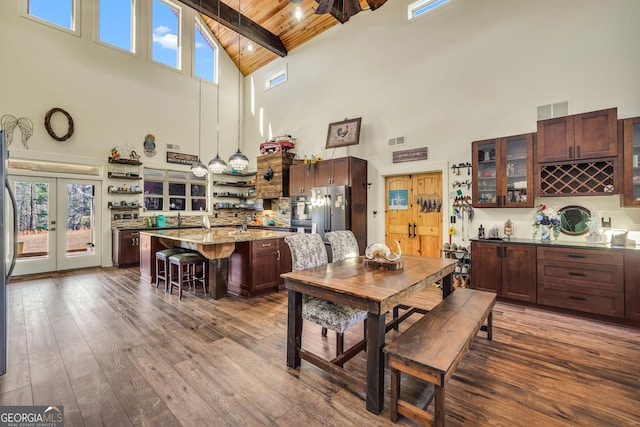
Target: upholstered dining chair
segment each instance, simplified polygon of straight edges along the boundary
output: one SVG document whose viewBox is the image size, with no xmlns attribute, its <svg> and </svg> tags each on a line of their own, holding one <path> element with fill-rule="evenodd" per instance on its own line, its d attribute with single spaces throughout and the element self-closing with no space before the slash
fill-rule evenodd
<svg viewBox="0 0 640 427">
<path fill-rule="evenodd" d="M 302 314 L 303 320 L 308 320 L 320 325 L 323 329 L 323 336 L 326 336 L 326 330 L 330 329 L 336 332 L 336 358 L 344 352 L 344 332 L 349 328 L 367 319 L 367 312 L 346 305 L 334 303 L 320 298 L 303 295 Z M 292 269 L 294 271 L 316 267 L 328 263 L 326 248 L 322 238 L 317 234 L 300 234 L 284 237 L 291 251 Z"/>
<path fill-rule="evenodd" d="M 324 233 L 330 243 L 333 256 L 332 259 L 333 262 L 340 261 L 349 258 L 355 258 L 359 256 L 359 246 L 354 234 L 351 230 L 341 230 Z"/>
</svg>

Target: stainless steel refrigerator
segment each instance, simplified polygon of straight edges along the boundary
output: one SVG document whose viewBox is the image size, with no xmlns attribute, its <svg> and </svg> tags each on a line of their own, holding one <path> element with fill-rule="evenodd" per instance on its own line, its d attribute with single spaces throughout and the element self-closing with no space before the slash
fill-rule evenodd
<svg viewBox="0 0 640 427">
<path fill-rule="evenodd" d="M 344 230 L 350 229 L 351 224 L 350 219 L 349 194 L 349 187 L 345 186 L 330 186 L 328 187 L 317 187 L 312 189 L 311 203 L 312 205 L 311 217 L 312 221 L 312 231 L 314 226 L 317 232 L 326 243 L 325 233 L 329 231 Z"/>
<path fill-rule="evenodd" d="M 2 234 L 2 238 L 0 238 L 0 253 L 2 257 L 0 264 L 0 375 L 5 375 L 7 368 L 7 340 L 8 306 L 8 285 L 16 262 L 17 244 L 17 240 L 16 235 L 17 231 L 16 204 L 14 196 L 8 181 L 7 171 L 8 169 L 8 150 L 5 144 L 5 133 L 0 130 L 0 178 L 4 185 L 4 189 L 0 193 L 0 200 L 2 207 L 0 210 L 0 230 Z"/>
</svg>

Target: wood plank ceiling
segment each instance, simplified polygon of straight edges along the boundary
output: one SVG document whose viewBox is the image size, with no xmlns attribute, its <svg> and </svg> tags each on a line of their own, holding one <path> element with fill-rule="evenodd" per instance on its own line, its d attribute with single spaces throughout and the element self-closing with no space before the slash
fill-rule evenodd
<svg viewBox="0 0 640 427">
<path fill-rule="evenodd" d="M 286 56 L 287 53 L 337 24 L 346 22 L 353 15 L 361 10 L 374 10 L 383 5 L 387 0 L 295 0 L 296 2 L 289 0 L 222 0 L 218 12 L 218 0 L 179 0 L 183 3 L 200 12 L 203 19 L 232 60 L 238 66 L 238 8 L 240 3 L 241 13 L 240 24 L 240 48 L 241 56 L 240 60 L 241 72 L 245 76 L 259 69 L 280 56 Z M 298 7 L 302 16 L 298 19 L 295 15 Z M 218 14 L 221 20 L 218 32 Z"/>
</svg>

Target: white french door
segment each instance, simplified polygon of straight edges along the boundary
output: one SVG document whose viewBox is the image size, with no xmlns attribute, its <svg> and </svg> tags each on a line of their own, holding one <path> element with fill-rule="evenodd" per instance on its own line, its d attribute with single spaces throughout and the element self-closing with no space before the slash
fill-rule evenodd
<svg viewBox="0 0 640 427">
<path fill-rule="evenodd" d="M 101 244 L 98 240 L 100 236 L 101 213 L 100 198 L 95 196 L 101 193 L 101 182 L 94 180 L 16 176 L 10 176 L 9 181 L 16 196 L 18 224 L 18 255 L 14 275 L 38 273 L 101 265 Z"/>
</svg>

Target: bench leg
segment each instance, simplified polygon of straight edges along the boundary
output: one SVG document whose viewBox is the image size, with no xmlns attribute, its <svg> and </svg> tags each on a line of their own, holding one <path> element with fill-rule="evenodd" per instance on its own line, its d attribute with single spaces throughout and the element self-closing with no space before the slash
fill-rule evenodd
<svg viewBox="0 0 640 427">
<path fill-rule="evenodd" d="M 487 338 L 488 340 L 492 340 L 492 311 L 490 311 L 487 318 Z"/>
<path fill-rule="evenodd" d="M 399 417 L 398 412 L 398 402 L 400 395 L 400 387 L 401 375 L 400 371 L 392 368 L 391 371 L 391 381 L 390 388 L 391 386 L 390 401 L 390 418 L 392 422 L 397 422 Z"/>
<path fill-rule="evenodd" d="M 444 385 L 440 386 L 434 386 L 435 402 L 435 408 L 434 427 L 443 427 L 445 424 L 445 390 Z"/>
</svg>

